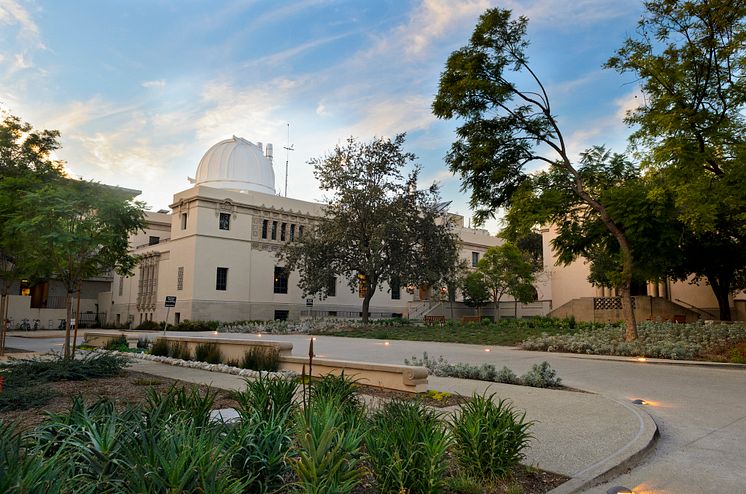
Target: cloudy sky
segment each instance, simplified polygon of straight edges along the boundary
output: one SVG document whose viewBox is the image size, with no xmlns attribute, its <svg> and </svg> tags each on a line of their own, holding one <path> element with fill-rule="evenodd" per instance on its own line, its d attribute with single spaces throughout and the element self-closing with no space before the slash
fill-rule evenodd
<svg viewBox="0 0 746 494">
<path fill-rule="evenodd" d="M 602 143 L 622 152 L 628 131 L 621 120 L 625 110 L 635 104 L 638 87 L 632 78 L 601 69 L 604 62 L 634 29 L 642 8 L 638 0 L 370 0 L 226 1 L 159 0 L 58 1 L 0 0 L 0 109 L 15 114 L 39 128 L 60 129 L 63 147 L 58 154 L 74 176 L 142 190 L 142 198 L 153 210 L 167 207 L 174 193 L 188 187 L 187 176 L 193 176 L 202 154 L 215 142 L 234 135 L 275 145 L 276 190 L 283 190 L 288 130 L 295 150 L 289 154 L 288 196 L 315 201 L 322 200 L 307 160 L 323 155 L 351 135 L 365 140 L 407 131 L 407 149 L 419 156 L 423 183 L 440 182 L 444 199 L 453 201 L 452 210 L 468 216 L 468 195 L 460 190 L 459 178 L 451 175 L 443 159 L 454 137 L 455 122 L 438 121 L 429 111 L 447 55 L 466 43 L 481 12 L 497 5 L 529 17 L 530 60 L 547 87 L 556 113 L 574 152 Z M 487 225 L 494 233 L 496 222 Z"/>
</svg>

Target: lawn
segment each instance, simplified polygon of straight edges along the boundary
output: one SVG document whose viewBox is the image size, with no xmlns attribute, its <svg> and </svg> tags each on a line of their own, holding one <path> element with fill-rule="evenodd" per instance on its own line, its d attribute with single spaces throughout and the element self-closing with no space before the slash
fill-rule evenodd
<svg viewBox="0 0 746 494">
<path fill-rule="evenodd" d="M 550 335 L 572 334 L 581 329 L 589 329 L 593 325 L 586 323 L 576 323 L 572 320 L 541 318 L 501 320 L 496 323 L 473 323 L 450 325 L 433 325 L 427 326 L 408 324 L 385 326 L 373 324 L 369 328 L 357 327 L 343 328 L 313 332 L 317 334 L 351 337 L 393 340 L 425 341 L 489 345 L 517 346 L 527 339 L 545 334 Z"/>
</svg>

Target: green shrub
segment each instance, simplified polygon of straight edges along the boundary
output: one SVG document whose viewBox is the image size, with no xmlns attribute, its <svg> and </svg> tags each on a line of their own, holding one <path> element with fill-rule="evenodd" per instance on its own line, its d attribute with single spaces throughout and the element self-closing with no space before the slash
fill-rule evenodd
<svg viewBox="0 0 746 494">
<path fill-rule="evenodd" d="M 13 360 L 3 365 L 8 380 L 28 383 L 28 384 L 69 380 L 81 380 L 118 375 L 131 361 L 124 355 L 115 355 L 104 352 L 94 352 L 75 359 L 65 359 L 59 354 L 54 354 L 28 359 Z"/>
<path fill-rule="evenodd" d="M 196 346 L 195 351 L 194 360 L 214 364 L 218 364 L 222 362 L 223 358 L 222 354 L 217 343 L 213 342 L 209 342 L 205 343 L 201 343 Z"/>
<path fill-rule="evenodd" d="M 139 337 L 137 343 L 137 348 L 140 349 L 145 350 L 147 351 L 152 345 L 152 343 L 149 338 L 145 337 Z"/>
<path fill-rule="evenodd" d="M 141 330 L 163 330 L 165 326 L 165 323 L 148 320 L 144 320 L 134 329 Z"/>
<path fill-rule="evenodd" d="M 191 354 L 186 343 L 178 341 L 170 341 L 163 338 L 156 338 L 155 342 L 152 345 L 150 352 L 152 355 L 169 357 L 178 359 L 187 360 L 191 360 Z"/>
<path fill-rule="evenodd" d="M 286 414 L 293 410 L 293 401 L 298 385 L 297 381 L 275 377 L 260 377 L 256 379 L 246 379 L 246 388 L 242 391 L 234 391 L 230 396 L 238 402 L 237 410 L 242 417 L 250 418 L 257 414 L 262 417 L 270 417 L 277 414 Z"/>
<path fill-rule="evenodd" d="M 292 412 L 290 407 L 271 408 L 269 413 L 265 415 L 257 412 L 242 413 L 242 419 L 238 425 L 232 428 L 230 442 L 237 446 L 236 450 L 231 459 L 231 466 L 235 476 L 249 481 L 246 492 L 266 493 L 279 492 L 281 487 L 290 471 L 290 464 L 288 455 L 292 440 L 292 422 L 290 418 Z"/>
<path fill-rule="evenodd" d="M 317 400 L 310 409 L 297 414 L 296 443 L 293 452 L 294 457 L 291 465 L 299 480 L 296 484 L 300 491 L 309 494 L 346 494 L 353 491 L 366 473 L 361 460 L 362 456 L 361 448 L 363 434 L 358 423 L 354 423 L 346 420 L 335 402 Z"/>
<path fill-rule="evenodd" d="M 200 321 L 184 320 L 178 324 L 170 327 L 170 329 L 181 331 L 217 331 L 221 322 L 212 320 L 208 321 Z"/>
<path fill-rule="evenodd" d="M 356 420 L 362 417 L 364 413 L 363 404 L 358 396 L 357 387 L 357 381 L 345 375 L 344 371 L 338 376 L 329 374 L 317 380 L 312 380 L 310 388 L 310 399 L 312 403 L 316 401 L 335 403 L 338 408 L 346 419 Z"/>
<path fill-rule="evenodd" d="M 556 370 L 553 369 L 547 361 L 541 362 L 543 363 L 533 365 L 530 371 L 529 371 L 521 377 L 521 381 L 524 385 L 529 386 L 543 388 L 551 388 L 561 386 L 561 378 L 556 376 Z"/>
<path fill-rule="evenodd" d="M 155 342 L 151 346 L 150 350 L 150 354 L 157 356 L 162 356 L 167 357 L 169 353 L 169 341 L 162 338 L 156 338 Z"/>
<path fill-rule="evenodd" d="M 413 494 L 426 494 L 440 492 L 445 485 L 445 476 L 447 469 L 446 454 L 450 441 L 447 431 L 438 414 L 417 401 L 401 401 L 395 400 L 385 404 L 373 417 L 365 438 L 369 462 L 379 492 L 405 492 Z"/>
<path fill-rule="evenodd" d="M 5 386 L 0 395 L 0 411 L 7 411 L 24 410 L 39 407 L 44 405 L 58 394 L 48 386 L 35 385 L 31 386 Z"/>
<path fill-rule="evenodd" d="M 62 490 L 62 482 L 63 474 L 60 463 L 56 461 L 55 456 L 45 458 L 40 454 L 27 446 L 21 434 L 13 425 L 0 420 L 0 492 L 10 494 L 37 493 L 59 494 Z"/>
<path fill-rule="evenodd" d="M 269 347 L 252 347 L 245 352 L 240 364 L 241 368 L 254 370 L 257 371 L 265 371 L 276 372 L 279 368 L 279 352 L 277 349 Z"/>
<path fill-rule="evenodd" d="M 103 349 L 113 351 L 123 351 L 125 352 L 129 350 L 129 346 L 125 335 L 120 335 L 119 337 L 112 338 L 107 341 L 103 347 Z"/>
<path fill-rule="evenodd" d="M 731 348 L 728 352 L 728 357 L 730 362 L 735 363 L 746 364 L 746 341 L 742 341 Z"/>
<path fill-rule="evenodd" d="M 493 402 L 494 395 L 474 395 L 470 401 L 460 405 L 459 413 L 454 414 L 451 424 L 451 428 L 454 442 L 453 453 L 460 468 L 466 475 L 492 481 L 506 476 L 525 456 L 524 450 L 532 437 L 530 433 L 532 422 L 525 421 L 525 414 L 519 415 L 506 400 L 501 400 L 497 403 Z"/>
<path fill-rule="evenodd" d="M 454 494 L 483 494 L 484 492 L 483 481 L 479 479 L 461 475 L 450 477 L 447 480 L 447 489 Z"/>
<path fill-rule="evenodd" d="M 146 392 L 146 411 L 152 421 L 169 420 L 176 415 L 182 415 L 187 417 L 196 424 L 204 426 L 208 424 L 210 419 L 210 413 L 214 406 L 217 392 L 209 388 L 203 393 L 198 385 L 184 386 L 174 384 L 165 392 L 160 392 L 153 388 L 149 388 Z"/>
</svg>

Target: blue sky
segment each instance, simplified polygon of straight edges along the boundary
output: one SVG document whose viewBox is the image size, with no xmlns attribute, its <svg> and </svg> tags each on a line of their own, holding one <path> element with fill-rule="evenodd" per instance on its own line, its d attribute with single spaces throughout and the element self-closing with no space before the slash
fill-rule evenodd
<svg viewBox="0 0 746 494">
<path fill-rule="evenodd" d="M 327 152 L 351 135 L 365 140 L 407 131 L 407 149 L 419 157 L 423 185 L 438 181 L 444 199 L 453 201 L 451 209 L 469 217 L 468 197 L 443 163 L 457 123 L 437 120 L 429 111 L 447 55 L 466 43 L 481 12 L 495 5 L 528 16 L 531 64 L 547 87 L 557 115 L 574 154 L 593 144 L 604 144 L 623 152 L 629 131 L 621 121 L 625 110 L 634 107 L 640 89 L 632 78 L 601 69 L 602 64 L 634 29 L 643 6 L 636 0 L 489 0 L 359 1 L 328 0 L 274 1 L 194 1 L 190 0 L 48 1 L 0 0 L 0 107 L 41 128 L 60 129 L 63 147 L 57 157 L 66 161 L 71 175 L 143 190 L 141 198 L 154 209 L 167 208 L 173 194 L 188 187 L 187 176 L 193 176 L 202 154 L 213 144 L 232 135 L 275 145 L 276 189 L 283 190 L 288 125 L 294 150 L 289 156 L 288 196 L 309 200 L 323 200 L 307 161 Z M 498 224 L 491 221 L 487 226 L 494 233 Z"/>
</svg>

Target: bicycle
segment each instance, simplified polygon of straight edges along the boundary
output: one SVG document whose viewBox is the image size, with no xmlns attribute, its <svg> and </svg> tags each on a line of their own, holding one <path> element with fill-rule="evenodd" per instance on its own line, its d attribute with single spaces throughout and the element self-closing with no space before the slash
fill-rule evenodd
<svg viewBox="0 0 746 494">
<path fill-rule="evenodd" d="M 24 318 L 20 324 L 19 327 L 19 329 L 26 331 L 30 331 L 31 327 L 31 326 L 28 319 Z"/>
<path fill-rule="evenodd" d="M 38 319 L 34 319 L 33 330 L 35 331 L 39 330 L 40 326 L 40 320 Z"/>
<path fill-rule="evenodd" d="M 60 319 L 60 321 L 58 327 L 59 330 L 65 330 L 66 328 L 66 320 L 64 319 Z"/>
</svg>

